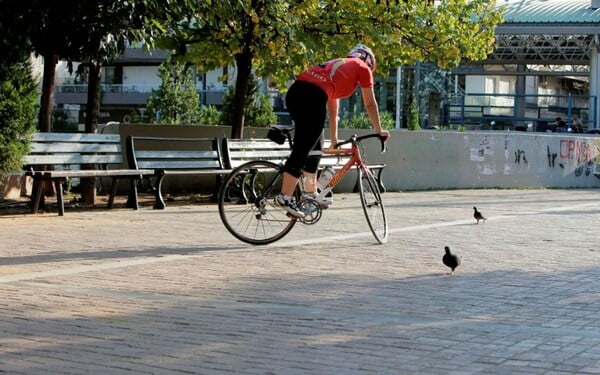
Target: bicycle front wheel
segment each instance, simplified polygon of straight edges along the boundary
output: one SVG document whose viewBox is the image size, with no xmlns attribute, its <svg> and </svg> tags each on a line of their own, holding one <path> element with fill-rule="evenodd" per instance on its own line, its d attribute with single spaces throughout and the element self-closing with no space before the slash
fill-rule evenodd
<svg viewBox="0 0 600 375">
<path fill-rule="evenodd" d="M 281 165 L 266 161 L 251 161 L 240 166 L 233 170 L 224 181 L 220 189 L 218 198 L 219 212 L 222 222 L 230 233 L 243 242 L 255 245 L 262 245 L 274 242 L 285 236 L 295 225 L 296 219 L 289 217 L 283 208 L 274 204 L 274 196 L 280 192 L 283 175 Z"/>
<path fill-rule="evenodd" d="M 358 169 L 359 177 L 359 191 L 363 208 L 367 222 L 373 235 L 378 242 L 382 244 L 387 242 L 388 232 L 387 220 L 379 186 L 371 171 L 365 167 L 361 167 Z"/>
</svg>

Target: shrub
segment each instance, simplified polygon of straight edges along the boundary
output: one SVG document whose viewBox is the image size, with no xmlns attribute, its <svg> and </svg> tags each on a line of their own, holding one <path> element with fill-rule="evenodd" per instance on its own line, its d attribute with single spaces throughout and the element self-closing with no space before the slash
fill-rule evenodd
<svg viewBox="0 0 600 375">
<path fill-rule="evenodd" d="M 372 124 L 366 113 L 363 112 L 358 115 L 348 119 L 341 119 L 339 124 L 341 128 L 362 129 L 372 129 Z M 394 120 L 389 112 L 380 112 L 380 122 L 383 129 L 391 130 L 395 128 L 395 124 Z"/>
<path fill-rule="evenodd" d="M 29 137 L 34 131 L 38 107 L 36 101 L 38 95 L 36 83 L 32 77 L 31 68 L 28 62 L 25 62 L 6 67 L 0 67 L 0 176 L 19 170 L 22 166 L 22 159 L 29 151 Z"/>
<path fill-rule="evenodd" d="M 208 106 L 201 106 L 199 112 L 199 125 L 219 125 L 221 118 L 221 114 L 215 106 L 210 105 Z"/>
</svg>

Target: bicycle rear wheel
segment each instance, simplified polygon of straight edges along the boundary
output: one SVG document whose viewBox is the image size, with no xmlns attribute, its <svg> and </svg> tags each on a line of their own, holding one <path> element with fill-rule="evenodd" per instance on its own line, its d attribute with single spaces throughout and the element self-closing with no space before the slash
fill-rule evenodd
<svg viewBox="0 0 600 375">
<path fill-rule="evenodd" d="M 388 237 L 388 231 L 387 220 L 379 186 L 371 171 L 366 167 L 358 167 L 359 179 L 359 190 L 362 204 L 366 219 L 372 233 L 377 241 L 382 244 L 386 242 Z"/>
<path fill-rule="evenodd" d="M 222 222 L 230 233 L 240 240 L 253 245 L 262 245 L 274 242 L 285 236 L 293 227 L 296 223 L 296 219 L 289 217 L 284 209 L 274 204 L 274 196 L 280 192 L 283 173 L 280 165 L 266 161 L 251 161 L 240 166 L 233 170 L 224 181 L 220 189 L 218 198 L 219 212 Z"/>
</svg>

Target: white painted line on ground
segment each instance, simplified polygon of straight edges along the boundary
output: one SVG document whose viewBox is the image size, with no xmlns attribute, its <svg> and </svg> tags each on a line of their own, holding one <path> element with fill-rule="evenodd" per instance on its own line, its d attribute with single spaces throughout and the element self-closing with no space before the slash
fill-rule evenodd
<svg viewBox="0 0 600 375">
<path fill-rule="evenodd" d="M 95 264 L 87 266 L 79 266 L 42 271 L 19 273 L 10 275 L 0 276 L 0 283 L 6 283 L 31 280 L 41 278 L 45 278 L 114 269 L 124 268 L 134 266 L 189 259 L 201 257 L 205 254 L 210 253 L 214 253 L 250 251 L 261 248 L 250 245 L 245 245 L 238 247 L 227 249 L 206 251 L 201 254 L 171 254 L 158 257 L 154 255 L 148 257 Z M 262 247 L 263 248 L 271 248 L 310 245 L 315 243 L 332 242 L 336 242 L 354 238 L 369 237 L 373 235 L 369 232 L 349 233 L 334 236 L 314 238 L 305 240 L 282 241 Z M 598 207 L 596 202 L 575 205 L 542 209 L 535 211 L 524 211 L 490 217 L 486 220 L 500 220 L 517 216 L 541 214 L 549 212 L 558 212 L 579 209 L 586 207 Z M 390 229 L 389 234 L 395 233 L 416 231 L 470 224 L 474 222 L 474 219 L 467 219 L 463 220 L 459 220 L 419 225 Z"/>
</svg>

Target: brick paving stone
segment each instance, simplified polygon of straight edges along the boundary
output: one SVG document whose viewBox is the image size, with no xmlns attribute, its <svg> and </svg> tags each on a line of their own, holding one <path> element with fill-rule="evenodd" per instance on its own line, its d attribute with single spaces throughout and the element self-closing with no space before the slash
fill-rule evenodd
<svg viewBox="0 0 600 375">
<path fill-rule="evenodd" d="M 0 372 L 15 374 L 274 374 L 563 374 L 600 372 L 600 297 L 600 243 L 595 229 L 600 221 L 600 190 L 479 190 L 385 193 L 391 238 L 386 245 L 376 245 L 367 229 L 356 194 L 338 195 L 335 203 L 315 226 L 298 225 L 288 236 L 271 246 L 255 247 L 238 242 L 223 229 L 215 204 L 173 205 L 164 210 L 77 210 L 59 218 L 52 214 L 0 215 Z M 444 245 L 449 245 L 463 256 L 463 263 L 451 277 L 441 262 Z M 486 223 L 477 225 L 471 215 L 475 204 L 489 217 Z"/>
</svg>

